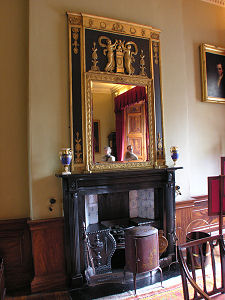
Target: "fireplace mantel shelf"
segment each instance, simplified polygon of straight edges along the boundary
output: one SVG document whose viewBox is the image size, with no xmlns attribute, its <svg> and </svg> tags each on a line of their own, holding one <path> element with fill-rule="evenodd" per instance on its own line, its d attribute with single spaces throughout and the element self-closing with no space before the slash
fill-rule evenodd
<svg viewBox="0 0 225 300">
<path fill-rule="evenodd" d="M 56 174 L 57 177 L 61 177 L 65 181 L 67 182 L 67 190 L 72 192 L 73 191 L 78 191 L 84 194 L 90 194 L 94 193 L 97 194 L 107 192 L 123 191 L 139 189 L 146 188 L 155 187 L 155 185 L 162 185 L 172 180 L 172 173 L 177 170 L 183 167 L 175 167 L 173 168 L 152 169 L 134 170 L 118 171 L 98 173 L 92 173 L 82 174 L 74 173 L 66 175 Z"/>
<path fill-rule="evenodd" d="M 85 195 L 113 194 L 118 192 L 125 193 L 133 190 L 154 189 L 154 197 L 155 209 L 159 217 L 160 230 L 162 229 L 168 241 L 168 247 L 164 257 L 174 256 L 175 251 L 174 244 L 175 222 L 175 171 L 183 167 L 175 167 L 173 168 L 151 169 L 118 171 L 97 173 L 79 174 L 70 174 L 68 175 L 56 174 L 56 176 L 62 179 L 63 189 L 63 202 L 65 225 L 65 236 L 67 272 L 70 282 L 72 288 L 81 287 L 85 279 L 85 255 L 84 230 L 83 225 L 85 221 Z"/>
</svg>

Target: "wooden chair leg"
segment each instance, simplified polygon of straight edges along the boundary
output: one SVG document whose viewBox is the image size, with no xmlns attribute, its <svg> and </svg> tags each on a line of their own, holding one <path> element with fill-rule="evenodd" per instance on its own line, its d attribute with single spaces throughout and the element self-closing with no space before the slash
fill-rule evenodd
<svg viewBox="0 0 225 300">
<path fill-rule="evenodd" d="M 123 273 L 123 283 L 125 283 L 126 271 L 124 266 Z"/>
<path fill-rule="evenodd" d="M 133 278 L 134 286 L 135 296 L 136 294 L 136 273 L 133 273 Z"/>
</svg>

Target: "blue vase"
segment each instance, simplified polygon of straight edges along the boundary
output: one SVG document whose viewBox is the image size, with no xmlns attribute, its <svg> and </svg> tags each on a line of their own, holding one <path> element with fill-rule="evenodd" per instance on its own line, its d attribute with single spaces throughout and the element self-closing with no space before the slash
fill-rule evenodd
<svg viewBox="0 0 225 300">
<path fill-rule="evenodd" d="M 171 146 L 170 149 L 171 157 L 174 163 L 174 165 L 175 165 L 179 157 L 178 147 L 174 146 Z"/>
<path fill-rule="evenodd" d="M 69 172 L 69 167 L 71 163 L 72 159 L 72 150 L 69 148 L 65 148 L 61 149 L 60 153 L 60 157 L 61 163 L 62 163 L 64 167 L 64 171 L 61 173 L 65 175 L 66 174 L 71 174 L 70 170 Z"/>
</svg>

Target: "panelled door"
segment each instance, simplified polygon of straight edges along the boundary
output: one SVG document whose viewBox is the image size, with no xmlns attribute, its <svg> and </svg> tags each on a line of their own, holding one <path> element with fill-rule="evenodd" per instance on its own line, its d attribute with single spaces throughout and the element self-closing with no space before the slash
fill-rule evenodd
<svg viewBox="0 0 225 300">
<path fill-rule="evenodd" d="M 133 152 L 138 156 L 138 160 L 142 161 L 146 161 L 147 157 L 146 148 L 146 123 L 145 110 L 145 106 L 144 102 L 140 102 L 126 108 L 124 111 L 125 133 L 124 150 L 126 153 L 127 146 L 132 144 L 133 148 Z"/>
</svg>

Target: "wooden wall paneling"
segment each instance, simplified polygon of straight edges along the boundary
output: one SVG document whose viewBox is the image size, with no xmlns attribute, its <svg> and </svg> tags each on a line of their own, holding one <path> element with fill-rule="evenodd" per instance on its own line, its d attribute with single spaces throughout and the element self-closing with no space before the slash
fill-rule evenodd
<svg viewBox="0 0 225 300">
<path fill-rule="evenodd" d="M 200 196 L 193 197 L 189 200 L 176 202 L 176 232 L 178 239 L 179 243 L 183 243 L 186 242 L 186 233 L 196 231 L 206 232 L 210 232 L 213 234 L 218 234 L 219 226 L 219 220 L 218 216 L 208 216 L 208 195 Z M 224 226 L 223 228 L 225 228 L 225 224 Z"/>
<path fill-rule="evenodd" d="M 63 218 L 55 218 L 53 219 L 38 220 L 30 221 L 29 223 L 32 239 L 32 246 L 34 266 L 34 278 L 31 284 L 31 291 L 34 292 L 57 290 L 64 289 L 67 284 L 66 272 L 65 267 L 64 242 L 64 222 Z"/>
<path fill-rule="evenodd" d="M 186 242 L 186 232 L 187 228 L 190 223 L 192 219 L 192 211 L 194 207 L 194 202 L 191 200 L 187 200 L 189 201 L 182 201 L 176 202 L 176 234 L 178 238 L 178 242 L 181 244 Z"/>
<path fill-rule="evenodd" d="M 194 219 L 196 221 L 192 223 L 192 228 L 191 226 L 192 231 L 196 231 L 213 232 L 218 230 L 219 219 L 218 216 L 208 216 L 208 195 L 204 196 L 193 197 L 194 201 L 193 217 L 193 221 Z"/>
<path fill-rule="evenodd" d="M 27 220 L 25 217 L 24 219 L 8 220 L 0 221 L 0 257 L 2 257 L 4 261 L 5 275 L 5 283 L 7 291 L 22 289 L 26 289 L 30 287 L 30 283 L 32 279 L 33 275 L 32 253 L 31 246 L 31 241 L 29 228 L 27 224 Z"/>
</svg>

